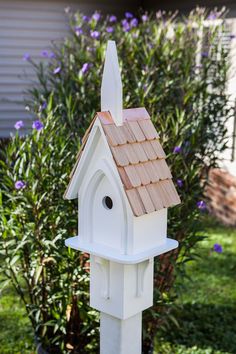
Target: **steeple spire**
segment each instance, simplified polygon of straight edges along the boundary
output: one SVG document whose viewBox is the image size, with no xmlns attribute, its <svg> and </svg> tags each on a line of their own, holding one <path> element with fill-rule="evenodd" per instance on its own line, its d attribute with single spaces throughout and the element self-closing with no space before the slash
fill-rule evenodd
<svg viewBox="0 0 236 354">
<path fill-rule="evenodd" d="M 115 41 L 109 40 L 107 46 L 103 73 L 101 89 L 101 111 L 110 111 L 111 114 L 116 125 L 118 126 L 123 124 L 122 109 L 123 109 L 122 94 L 122 85 L 120 72 L 118 60 L 117 51 Z"/>
</svg>

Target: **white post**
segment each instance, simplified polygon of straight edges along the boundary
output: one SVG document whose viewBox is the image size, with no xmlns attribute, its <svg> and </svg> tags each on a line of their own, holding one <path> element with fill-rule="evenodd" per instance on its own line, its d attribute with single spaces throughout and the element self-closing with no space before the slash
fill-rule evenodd
<svg viewBox="0 0 236 354">
<path fill-rule="evenodd" d="M 142 313 L 140 312 L 137 314 L 124 320 L 122 320 L 101 312 L 100 317 L 100 354 L 141 354 L 142 324 Z"/>
<path fill-rule="evenodd" d="M 117 126 L 122 125 L 123 121 L 122 112 L 123 107 L 122 96 L 122 85 L 120 72 L 117 53 L 116 46 L 114 41 L 109 40 L 107 46 L 105 61 L 102 80 L 101 91 L 101 111 L 110 111 L 114 121 Z"/>
<path fill-rule="evenodd" d="M 100 312 L 100 354 L 141 354 L 142 350 L 141 339 L 142 341 L 142 311 L 153 305 L 153 258 L 136 264 L 124 264 L 111 261 L 97 256 L 91 255 L 90 260 L 90 306 L 96 309 Z"/>
</svg>

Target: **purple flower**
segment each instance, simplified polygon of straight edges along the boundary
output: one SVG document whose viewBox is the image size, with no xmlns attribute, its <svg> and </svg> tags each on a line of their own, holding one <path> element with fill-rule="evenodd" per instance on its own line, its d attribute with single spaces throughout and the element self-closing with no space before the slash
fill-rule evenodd
<svg viewBox="0 0 236 354">
<path fill-rule="evenodd" d="M 148 19 L 148 17 L 145 13 L 143 16 L 142 14 L 142 18 L 141 16 L 143 22 L 146 22 Z"/>
<path fill-rule="evenodd" d="M 183 180 L 179 179 L 177 179 L 176 182 L 179 188 L 182 188 L 183 186 Z"/>
<path fill-rule="evenodd" d="M 176 154 L 181 153 L 182 149 L 180 146 L 175 146 L 173 150 L 173 154 L 174 153 Z"/>
<path fill-rule="evenodd" d="M 20 120 L 16 122 L 14 126 L 16 130 L 18 130 L 23 127 L 24 127 L 24 122 L 21 120 Z"/>
<path fill-rule="evenodd" d="M 95 21 L 99 21 L 99 20 L 101 17 L 100 13 L 99 13 L 96 11 L 92 16 L 92 17 Z"/>
<path fill-rule="evenodd" d="M 15 189 L 19 190 L 25 188 L 26 185 L 24 181 L 20 180 L 19 180 L 15 182 Z"/>
<path fill-rule="evenodd" d="M 128 20 L 129 19 L 133 18 L 133 14 L 130 12 L 125 12 L 125 16 Z"/>
<path fill-rule="evenodd" d="M 50 52 L 49 56 L 51 59 L 56 58 L 56 57 L 55 53 L 51 52 Z"/>
<path fill-rule="evenodd" d="M 81 27 L 77 26 L 75 28 L 75 32 L 77 36 L 81 36 L 79 35 L 83 34 L 83 31 Z"/>
<path fill-rule="evenodd" d="M 39 120 L 37 120 L 33 122 L 32 127 L 32 128 L 38 130 L 36 131 L 41 131 L 42 130 L 44 126 L 42 122 Z"/>
<path fill-rule="evenodd" d="M 148 84 L 144 84 L 143 86 L 143 90 L 145 94 L 148 88 Z"/>
<path fill-rule="evenodd" d="M 55 75 L 59 73 L 60 73 L 61 69 L 61 67 L 59 66 L 57 67 L 53 70 L 53 74 L 55 74 Z"/>
<path fill-rule="evenodd" d="M 218 13 L 212 12 L 208 15 L 207 19 L 209 20 L 213 20 L 217 19 L 217 14 Z"/>
<path fill-rule="evenodd" d="M 216 243 L 215 243 L 213 247 L 213 250 L 218 253 L 222 253 L 223 249 L 221 245 Z"/>
<path fill-rule="evenodd" d="M 46 109 L 47 107 L 47 102 L 45 100 L 42 105 L 42 109 Z"/>
<path fill-rule="evenodd" d="M 23 60 L 28 61 L 32 58 L 30 56 L 29 53 L 25 53 L 23 56 Z"/>
<path fill-rule="evenodd" d="M 106 30 L 108 33 L 112 33 L 114 30 L 114 28 L 110 26 L 106 28 Z"/>
<path fill-rule="evenodd" d="M 83 21 L 87 22 L 91 19 L 86 15 L 85 15 L 82 17 Z"/>
<path fill-rule="evenodd" d="M 91 31 L 90 34 L 93 39 L 98 39 L 100 36 L 100 32 L 96 31 Z"/>
<path fill-rule="evenodd" d="M 207 207 L 205 202 L 202 200 L 200 201 L 198 201 L 196 205 L 197 205 L 198 209 L 202 210 L 202 211 L 206 210 Z"/>
<path fill-rule="evenodd" d="M 48 102 L 44 101 L 39 108 L 39 112 L 41 112 L 47 108 L 47 103 Z"/>
<path fill-rule="evenodd" d="M 234 34 L 230 34 L 229 37 L 231 39 L 235 39 L 236 37 L 236 35 Z"/>
<path fill-rule="evenodd" d="M 90 68 L 90 64 L 88 63 L 84 63 L 81 69 L 82 74 L 86 74 L 86 73 L 89 69 Z"/>
<path fill-rule="evenodd" d="M 47 50 L 43 50 L 41 53 L 41 56 L 47 58 L 49 57 L 49 54 Z"/>
<path fill-rule="evenodd" d="M 137 27 L 138 25 L 138 19 L 137 18 L 133 18 L 130 23 L 131 27 Z"/>
<path fill-rule="evenodd" d="M 109 22 L 113 23 L 117 21 L 117 17 L 115 15 L 111 15 L 109 18 Z"/>
<path fill-rule="evenodd" d="M 201 55 L 203 57 L 208 57 L 208 52 L 202 52 Z"/>
<path fill-rule="evenodd" d="M 128 21 L 126 20 L 128 19 L 125 19 L 121 21 L 123 28 L 124 31 L 127 32 L 130 30 L 130 25 Z"/>
</svg>

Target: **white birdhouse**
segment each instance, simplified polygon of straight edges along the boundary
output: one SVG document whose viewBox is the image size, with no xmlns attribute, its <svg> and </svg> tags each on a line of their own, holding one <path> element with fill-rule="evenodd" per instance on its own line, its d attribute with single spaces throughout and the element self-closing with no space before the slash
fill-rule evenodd
<svg viewBox="0 0 236 354">
<path fill-rule="evenodd" d="M 83 139 L 82 146 L 78 155 L 76 164 L 71 175 L 71 179 L 65 194 L 66 199 L 79 198 L 79 235 L 66 240 L 66 246 L 91 253 L 90 305 L 102 312 L 107 324 L 110 320 L 106 316 L 113 316 L 117 319 L 124 320 L 137 316 L 137 333 L 140 328 L 141 311 L 152 305 L 153 291 L 153 257 L 174 249 L 178 246 L 178 242 L 167 237 L 167 208 L 181 202 L 172 181 L 172 176 L 165 160 L 166 156 L 160 143 L 158 134 L 145 108 L 135 108 L 122 110 L 122 88 L 115 43 L 109 40 L 106 56 L 102 83 L 101 100 L 102 111 L 96 114 Z M 106 343 L 102 352 L 112 354 L 111 348 L 105 350 Z M 132 353 L 129 348 L 128 354 L 139 353 L 140 348 Z M 101 323 L 101 328 L 110 327 Z M 114 353 L 123 353 L 123 351 L 114 351 Z"/>
</svg>

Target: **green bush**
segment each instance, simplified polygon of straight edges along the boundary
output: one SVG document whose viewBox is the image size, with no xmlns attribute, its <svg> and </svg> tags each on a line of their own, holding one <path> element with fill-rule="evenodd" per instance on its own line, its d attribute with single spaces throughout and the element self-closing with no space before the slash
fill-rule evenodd
<svg viewBox="0 0 236 354">
<path fill-rule="evenodd" d="M 106 43 L 109 38 L 116 41 L 121 65 L 124 94 L 124 107 L 146 106 L 160 134 L 177 187 L 183 201 L 181 205 L 172 209 L 169 214 L 169 235 L 181 241 L 179 249 L 156 259 L 154 306 L 144 314 L 143 352 L 147 353 L 151 349 L 158 326 L 168 323 L 168 319 L 175 320 L 169 312 L 170 305 L 178 292 L 174 279 L 184 275 L 184 264 L 194 257 L 194 246 L 201 239 L 204 231 L 200 217 L 206 208 L 203 199 L 203 181 L 207 176 L 208 169 L 217 163 L 219 154 L 226 146 L 226 133 L 225 124 L 231 113 L 225 90 L 228 66 L 228 53 L 221 44 L 219 33 L 224 30 L 224 21 L 204 27 L 204 21 L 209 14 L 198 8 L 185 19 L 179 19 L 172 15 L 165 16 L 159 12 L 154 16 L 142 15 L 139 20 L 112 21 L 112 17 L 102 18 L 94 16 L 89 20 L 78 13 L 70 14 L 71 34 L 60 46 L 54 46 L 51 53 L 43 52 L 43 55 L 50 58 L 38 66 L 28 57 L 37 72 L 39 84 L 30 90 L 28 104 L 37 121 L 27 136 L 22 137 L 17 133 L 1 151 L 1 238 L 0 243 L 2 288 L 10 280 L 24 303 L 36 336 L 50 353 L 92 353 L 98 351 L 98 315 L 88 307 L 88 260 L 80 253 L 66 248 L 64 242 L 66 238 L 77 233 L 77 204 L 73 201 L 64 201 L 63 196 L 80 144 L 81 139 L 95 112 L 100 110 L 100 88 Z M 210 14 L 210 18 L 217 16 L 221 19 L 222 13 Z"/>
</svg>

